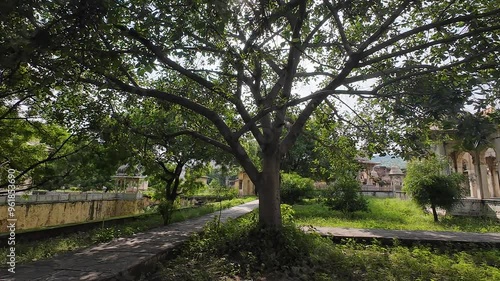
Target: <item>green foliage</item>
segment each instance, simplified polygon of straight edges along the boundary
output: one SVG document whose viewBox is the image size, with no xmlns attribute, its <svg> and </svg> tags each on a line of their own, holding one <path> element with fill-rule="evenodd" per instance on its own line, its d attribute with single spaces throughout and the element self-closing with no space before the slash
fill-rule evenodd
<svg viewBox="0 0 500 281">
<path fill-rule="evenodd" d="M 341 179 L 333 184 L 328 186 L 327 194 L 325 204 L 327 206 L 332 210 L 336 210 L 345 213 L 352 213 L 358 211 L 368 211 L 368 205 L 366 200 L 362 194 L 360 193 L 361 189 L 360 183 L 354 179 Z"/>
<path fill-rule="evenodd" d="M 355 280 L 404 280 L 482 280 L 486 281 L 499 279 L 500 275 L 500 249 L 473 249 L 466 251 L 457 250 L 450 246 L 442 250 L 436 250 L 425 246 L 405 247 L 397 245 L 391 246 L 382 246 L 376 242 L 369 245 L 356 243 L 352 240 L 346 240 L 339 244 L 335 244 L 327 238 L 314 234 L 307 234 L 292 225 L 286 225 L 279 231 L 259 228 L 255 212 L 236 220 L 232 220 L 219 227 L 216 221 L 209 223 L 201 234 L 193 236 L 178 253 L 177 257 L 162 264 L 160 271 L 154 274 L 155 280 L 319 280 L 338 280 L 342 281 Z"/>
<path fill-rule="evenodd" d="M 421 206 L 430 205 L 438 206 L 444 209 L 449 210 L 461 199 L 464 197 L 464 192 L 461 183 L 463 183 L 463 176 L 459 174 L 453 174 L 449 175 L 430 175 L 424 180 L 420 182 L 418 187 L 412 186 L 408 186 L 406 190 L 408 191 L 410 196 Z"/>
<path fill-rule="evenodd" d="M 357 132 L 349 130 L 349 124 L 345 122 L 344 117 L 339 118 L 338 113 L 333 108 L 333 102 L 329 102 L 325 105 L 320 106 L 307 123 L 301 136 L 299 136 L 293 148 L 285 155 L 280 168 L 287 173 L 296 173 L 303 177 L 311 178 L 315 180 L 329 182 L 348 175 L 356 174 L 359 169 L 359 167 L 355 157 L 360 153 L 356 147 L 358 140 Z"/>
<path fill-rule="evenodd" d="M 196 178 L 192 172 L 188 172 L 187 174 L 186 172 L 186 176 L 184 179 L 180 184 L 179 189 L 181 190 L 182 194 L 188 196 L 197 194 L 201 192 L 202 191 L 207 189 L 207 186 L 197 180 L 197 175 Z"/>
<path fill-rule="evenodd" d="M 490 144 L 490 139 L 491 134 L 495 133 L 498 127 L 499 122 L 491 116 L 486 116 L 481 113 L 474 114 L 466 112 L 457 117 L 456 124 L 456 138 L 461 141 L 460 145 L 463 149 L 471 151 L 476 151 L 483 148 L 489 144 Z"/>
<path fill-rule="evenodd" d="M 381 198 L 367 197 L 369 212 L 356 212 L 352 214 L 346 214 L 339 211 L 333 211 L 323 204 L 314 204 L 294 205 L 295 217 L 296 224 L 308 226 L 309 225 L 329 227 L 335 227 L 393 229 L 396 230 L 413 230 L 446 231 L 479 232 L 500 232 L 500 225 L 496 219 L 490 218 L 451 216 L 444 217 L 439 223 L 434 223 L 432 215 L 422 212 L 421 207 L 411 200 L 402 200 L 395 198 Z"/>
<path fill-rule="evenodd" d="M 172 218 L 173 212 L 177 209 L 179 208 L 180 204 L 179 205 L 179 200 L 172 201 L 168 200 L 161 200 L 158 206 L 158 211 L 162 217 L 164 225 L 166 225 L 170 223 Z"/>
<path fill-rule="evenodd" d="M 457 173 L 453 173 L 445 176 L 443 172 L 446 167 L 447 163 L 443 160 L 433 157 L 425 159 L 411 161 L 408 165 L 406 176 L 404 180 L 404 188 L 415 202 L 424 208 L 430 205 L 433 212 L 435 221 L 438 220 L 436 209 L 438 207 L 449 210 L 465 196 L 465 191 L 462 185 L 465 179 L 463 175 Z"/>
<path fill-rule="evenodd" d="M 237 220 L 231 220 L 220 227 L 216 220 L 207 224 L 202 233 L 194 235 L 182 250 L 183 254 L 179 257 L 169 262 L 164 265 L 161 274 L 165 280 L 211 280 L 218 275 L 240 276 L 249 278 L 258 272 L 275 271 L 291 272 L 295 266 L 302 264 L 307 257 L 308 253 L 302 250 L 307 247 L 307 240 L 302 231 L 287 223 L 282 229 L 260 228 L 257 219 L 257 213 L 253 212 Z M 291 211 L 290 206 L 283 206 L 283 210 Z M 200 264 L 206 262 L 209 266 L 201 268 Z M 182 264 L 184 267 L 175 267 Z"/>
<path fill-rule="evenodd" d="M 292 206 L 287 204 L 281 204 L 280 206 L 282 218 L 284 224 L 295 224 L 294 215 L 295 217 L 295 211 L 294 211 Z"/>
<path fill-rule="evenodd" d="M 281 176 L 281 202 L 292 205 L 297 203 L 306 198 L 310 197 L 312 194 L 314 186 L 314 181 L 311 179 L 302 177 L 297 174 L 293 173 L 292 174 L 282 173 Z"/>
<path fill-rule="evenodd" d="M 95 231 L 91 238 L 91 241 L 96 244 L 101 243 L 109 242 L 117 237 L 119 232 L 116 228 L 112 227 L 105 227 L 107 228 L 102 228 Z"/>
<path fill-rule="evenodd" d="M 2 5 L 0 68 L 8 83 L 0 85 L 1 96 L 14 102 L 36 89 L 35 95 L 48 102 L 37 103 L 38 108 L 46 107 L 58 113 L 54 120 L 64 120 L 72 132 L 89 128 L 96 132 L 102 131 L 96 124 L 103 112 L 125 113 L 123 120 L 149 139 L 129 137 L 137 153 L 142 154 L 149 174 L 165 172 L 152 164 L 172 162 L 172 156 L 186 165 L 188 155 L 196 148 L 195 156 L 219 156 L 208 152 L 206 145 L 190 145 L 203 141 L 232 154 L 255 183 L 259 182 L 262 158 L 278 153 L 287 154 L 313 113 L 324 111 L 326 119 L 342 122 L 347 118 L 338 112 L 342 105 L 331 102 L 344 94 L 353 95 L 374 101 L 373 108 L 377 110 L 376 101 L 389 100 L 395 104 L 424 105 L 433 116 L 447 109 L 446 98 L 459 105 L 469 96 L 434 85 L 457 85 L 467 93 L 480 87 L 484 100 L 495 101 L 490 89 L 498 89 L 497 46 L 499 34 L 497 1 L 350 1 L 337 5 L 321 1 L 262 1 L 258 5 L 252 1 L 180 1 L 137 0 L 109 1 L 46 1 L 8 1 Z M 332 122 L 321 135 L 331 156 L 348 150 L 347 160 L 355 142 L 349 137 L 341 139 L 341 150 L 327 143 L 337 140 L 337 122 Z M 394 113 L 403 112 L 407 118 L 428 127 L 425 110 L 415 118 L 409 115 L 413 107 L 389 109 L 374 124 L 384 129 Z M 393 130 L 392 138 L 403 131 L 408 144 L 420 144 L 422 134 L 403 121 L 403 130 Z M 373 91 L 359 91 L 357 84 L 368 79 L 374 82 Z M 300 97 L 303 84 L 316 90 L 307 97 Z M 319 162 L 320 174 L 326 174 L 327 165 Z M 355 117 L 365 123 L 356 128 L 373 128 L 362 118 Z M 434 77 L 439 83 L 424 83 Z M 415 92 L 420 85 L 426 93 Z M 331 103 L 327 112 L 321 105 Z M 174 135 L 179 138 L 165 144 Z M 335 173 L 346 170 L 334 168 Z M 367 145 L 372 152 L 375 145 Z M 473 95 L 472 99 L 484 103 Z"/>
</svg>

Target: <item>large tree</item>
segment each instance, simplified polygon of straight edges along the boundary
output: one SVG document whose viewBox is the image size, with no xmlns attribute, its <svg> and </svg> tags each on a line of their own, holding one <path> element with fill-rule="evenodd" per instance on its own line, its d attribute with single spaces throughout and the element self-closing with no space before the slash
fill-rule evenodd
<svg viewBox="0 0 500 281">
<path fill-rule="evenodd" d="M 263 226 L 281 226 L 279 187 L 280 160 L 293 146 L 313 112 L 327 99 L 337 99 L 346 94 L 375 98 L 381 95 L 384 88 L 412 77 L 446 71 L 449 76 L 458 75 L 487 78 L 497 69 L 499 53 L 499 1 L 484 0 L 474 1 L 332 1 L 283 0 L 241 1 L 197 0 L 189 1 L 109 1 L 91 0 L 82 1 L 8 1 L 3 6 L 7 16 L 2 28 L 7 31 L 9 45 L 24 47 L 8 53 L 9 61 L 21 61 L 41 75 L 55 77 L 55 83 L 80 82 L 96 93 L 114 94 L 125 100 L 130 95 L 155 98 L 179 105 L 207 119 L 211 126 L 200 133 L 186 125 L 183 133 L 207 142 L 233 155 L 259 189 L 260 203 L 260 221 Z M 242 142 L 250 136 L 255 139 L 261 150 L 260 164 L 251 160 Z M 359 90 L 359 82 L 372 79 L 374 87 L 368 91 Z M 292 109 L 299 112 L 293 120 L 286 120 L 287 114 Z M 306 83 L 313 90 L 300 90 Z M 72 95 L 61 90 L 60 95 Z"/>
</svg>

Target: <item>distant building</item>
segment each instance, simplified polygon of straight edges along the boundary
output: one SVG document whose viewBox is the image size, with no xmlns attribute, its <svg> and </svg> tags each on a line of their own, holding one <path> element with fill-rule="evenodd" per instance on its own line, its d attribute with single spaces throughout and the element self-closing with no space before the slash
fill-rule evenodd
<svg viewBox="0 0 500 281">
<path fill-rule="evenodd" d="M 240 197 L 241 196 L 252 195 L 256 195 L 254 182 L 252 182 L 246 172 L 242 171 L 240 172 L 239 172 L 237 180 L 234 181 L 234 188 L 238 188 Z"/>
<path fill-rule="evenodd" d="M 198 178 L 194 181 L 198 182 L 203 183 L 201 184 L 208 185 L 210 182 L 210 177 L 206 176 L 202 176 Z"/>
<path fill-rule="evenodd" d="M 397 165 L 391 166 L 380 165 L 381 163 L 370 160 L 366 158 L 357 158 L 358 163 L 360 164 L 362 168 L 358 174 L 358 179 L 362 186 L 362 191 L 376 191 L 397 192 L 402 190 L 403 185 L 404 173 L 402 170 L 403 167 L 395 166 Z M 382 158 L 377 158 L 380 160 Z M 395 161 L 390 162 L 394 163 Z"/>
</svg>

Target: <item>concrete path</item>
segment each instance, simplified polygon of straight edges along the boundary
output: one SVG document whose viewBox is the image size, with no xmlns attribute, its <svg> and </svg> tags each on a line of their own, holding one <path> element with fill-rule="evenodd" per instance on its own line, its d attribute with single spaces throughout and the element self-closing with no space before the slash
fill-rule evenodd
<svg viewBox="0 0 500 281">
<path fill-rule="evenodd" d="M 393 230 L 371 229 L 338 228 L 327 227 L 316 227 L 312 229 L 303 228 L 306 230 L 318 232 L 323 235 L 332 237 L 339 240 L 345 238 L 352 238 L 360 240 L 371 240 L 375 239 L 382 240 L 390 240 L 397 239 L 404 242 L 442 243 L 444 242 L 459 243 L 465 243 L 486 244 L 494 246 L 500 246 L 500 233 L 474 233 L 458 232 L 424 231 Z"/>
<path fill-rule="evenodd" d="M 6 268 L 1 268 L 0 280 L 5 281 L 31 281 L 46 280 L 54 281 L 85 280 L 115 280 L 120 281 L 133 280 L 145 272 L 154 270 L 158 261 L 166 257 L 172 249 L 186 241 L 192 233 L 201 231 L 207 222 L 211 221 L 220 212 L 216 212 L 198 218 L 150 230 L 128 238 L 122 238 L 79 251 L 62 254 L 52 259 L 16 266 L 14 274 L 8 273 Z M 225 223 L 226 219 L 239 217 L 258 207 L 258 199 L 251 202 L 224 210 L 221 215 L 221 221 Z"/>
</svg>

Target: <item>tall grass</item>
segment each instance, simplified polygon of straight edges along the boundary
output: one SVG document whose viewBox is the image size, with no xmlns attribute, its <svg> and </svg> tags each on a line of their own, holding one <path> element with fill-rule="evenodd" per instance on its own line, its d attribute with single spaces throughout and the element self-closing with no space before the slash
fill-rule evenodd
<svg viewBox="0 0 500 281">
<path fill-rule="evenodd" d="M 369 212 L 357 212 L 350 214 L 344 214 L 340 212 L 331 210 L 321 204 L 315 203 L 304 205 L 297 205 L 293 206 L 296 222 L 300 225 L 309 225 L 327 227 L 373 228 L 380 229 L 409 230 L 450 231 L 477 232 L 500 232 L 500 224 L 496 219 L 445 216 L 440 222 L 435 223 L 431 214 L 426 213 L 412 201 L 392 198 L 378 198 L 368 197 Z"/>
<path fill-rule="evenodd" d="M 177 257 L 167 261 L 160 266 L 161 271 L 145 276 L 143 280 L 155 281 L 194 280 L 311 280 L 324 281 L 328 280 L 345 281 L 357 280 L 366 281 L 388 280 L 392 281 L 423 280 L 457 280 L 480 281 L 500 280 L 500 249 L 473 249 L 465 251 L 456 250 L 451 245 L 444 249 L 433 249 L 421 246 L 407 247 L 397 245 L 385 246 L 375 243 L 368 245 L 347 240 L 340 244 L 335 244 L 330 240 L 315 234 L 306 234 L 290 223 L 285 225 L 279 232 L 258 228 L 256 212 L 237 220 L 231 220 L 220 228 L 215 222 L 208 225 L 201 234 L 193 236 L 189 242 L 185 244 Z"/>
</svg>

